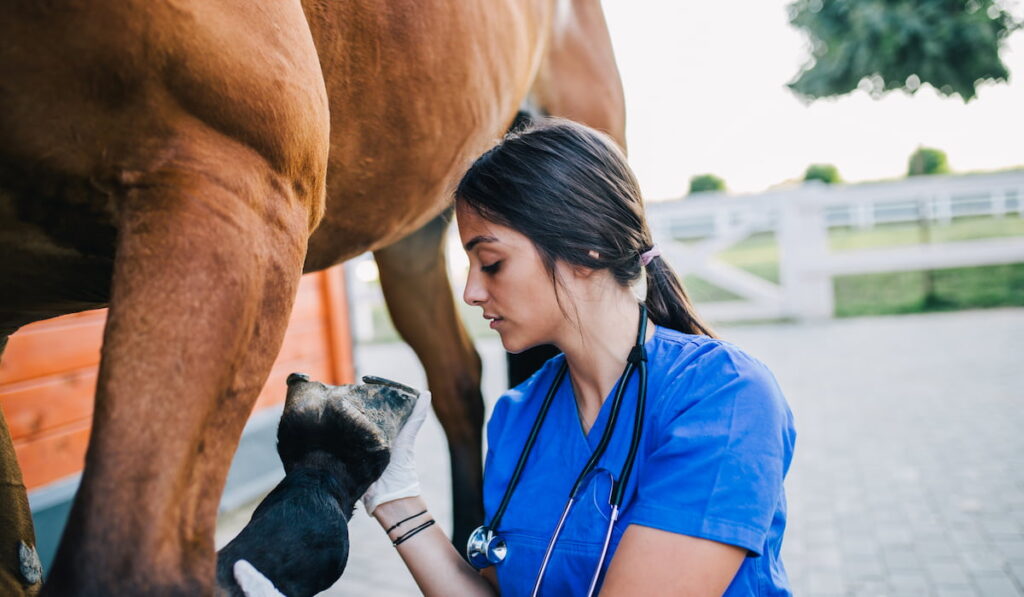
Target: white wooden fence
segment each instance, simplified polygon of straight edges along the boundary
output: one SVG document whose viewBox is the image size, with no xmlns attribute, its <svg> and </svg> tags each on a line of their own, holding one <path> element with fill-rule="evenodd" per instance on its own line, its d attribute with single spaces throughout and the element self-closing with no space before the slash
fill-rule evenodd
<svg viewBox="0 0 1024 597">
<path fill-rule="evenodd" d="M 694 274 L 738 296 L 740 300 L 698 304 L 699 311 L 708 319 L 715 322 L 781 318 L 818 319 L 834 315 L 833 276 L 841 275 L 921 270 L 1024 262 L 1024 237 L 1015 237 L 831 252 L 828 245 L 828 230 L 838 226 L 870 227 L 879 224 L 925 220 L 934 225 L 949 224 L 954 218 L 971 216 L 1020 217 L 1024 211 L 1024 171 L 980 175 L 919 177 L 891 182 L 851 185 L 804 184 L 798 187 L 745 196 L 699 195 L 676 201 L 649 204 L 648 217 L 656 238 L 679 274 Z M 778 285 L 720 260 L 715 255 L 755 233 L 773 231 L 779 248 L 779 281 Z M 705 225 L 704 235 L 695 239 L 692 232 Z"/>
<path fill-rule="evenodd" d="M 675 269 L 682 275 L 693 274 L 739 297 L 735 300 L 698 303 L 697 307 L 703 316 L 714 323 L 784 318 L 806 320 L 832 317 L 834 310 L 833 277 L 841 275 L 921 270 L 1024 262 L 1024 236 L 832 252 L 828 244 L 829 229 L 839 227 L 870 228 L 877 225 L 924 220 L 935 227 L 948 224 L 957 218 L 983 216 L 1000 218 L 1024 216 L 1024 171 L 988 174 L 928 176 L 889 182 L 843 185 L 808 184 L 751 195 L 701 194 L 677 200 L 648 203 L 648 219 L 656 240 Z M 369 253 L 346 265 L 355 331 L 360 341 L 374 338 L 372 314 L 383 302 Z M 774 283 L 723 261 L 717 254 L 759 232 L 773 232 L 779 248 L 779 283 Z M 465 279 L 465 261 L 453 226 L 449 254 L 449 271 L 457 301 Z"/>
</svg>

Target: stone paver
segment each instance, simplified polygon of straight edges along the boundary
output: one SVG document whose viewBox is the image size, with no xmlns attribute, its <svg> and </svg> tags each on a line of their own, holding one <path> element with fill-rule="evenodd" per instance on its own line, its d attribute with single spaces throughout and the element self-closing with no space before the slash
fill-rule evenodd
<svg viewBox="0 0 1024 597">
<path fill-rule="evenodd" d="M 1024 597 L 1024 432 L 1024 309 L 993 310 L 837 320 L 811 324 L 782 324 L 719 328 L 720 335 L 764 361 L 774 372 L 793 410 L 798 433 L 796 453 L 786 484 L 789 518 L 782 553 L 796 595 L 822 596 L 943 595 Z M 417 588 L 381 529 L 359 511 L 350 525 L 352 551 L 345 576 L 323 595 L 417 595 Z M 448 468 L 444 439 L 438 422 L 431 417 L 422 429 L 417 456 L 424 494 L 440 526 L 450 531 Z M 356 360 L 360 373 L 372 373 L 422 386 L 426 379 L 410 350 L 401 344 L 358 347 Z M 504 357 L 496 340 L 478 343 L 485 362 L 484 393 L 492 402 L 503 390 Z M 219 545 L 227 541 L 244 523 L 251 509 L 224 515 L 218 529 Z"/>
</svg>

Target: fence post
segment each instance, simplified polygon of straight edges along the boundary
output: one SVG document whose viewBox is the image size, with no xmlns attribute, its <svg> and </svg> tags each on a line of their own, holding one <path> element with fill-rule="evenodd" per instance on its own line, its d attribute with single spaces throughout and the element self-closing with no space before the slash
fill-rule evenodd
<svg viewBox="0 0 1024 597">
<path fill-rule="evenodd" d="M 932 220 L 943 225 L 949 225 L 952 221 L 953 217 L 952 202 L 952 196 L 947 190 L 943 190 L 937 195 L 932 197 Z"/>
<path fill-rule="evenodd" d="M 874 205 L 870 202 L 863 202 L 856 206 L 856 226 L 861 229 L 868 229 L 874 227 Z"/>
<path fill-rule="evenodd" d="M 1008 193 L 993 192 L 991 196 L 991 215 L 996 218 L 999 219 L 1003 218 L 1007 213 L 1007 204 L 1006 199 Z"/>
<path fill-rule="evenodd" d="M 827 191 L 819 185 L 805 185 L 804 189 L 785 198 L 780 205 L 780 215 L 777 239 L 780 254 L 779 265 L 784 307 L 788 315 L 805 320 L 828 319 L 834 315 L 834 293 L 831 276 L 827 269 L 828 247 L 828 232 L 819 195 Z"/>
</svg>

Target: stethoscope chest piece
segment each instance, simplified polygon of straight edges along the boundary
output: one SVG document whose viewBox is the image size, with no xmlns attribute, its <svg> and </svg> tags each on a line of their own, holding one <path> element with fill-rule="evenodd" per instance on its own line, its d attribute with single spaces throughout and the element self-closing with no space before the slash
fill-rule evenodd
<svg viewBox="0 0 1024 597">
<path fill-rule="evenodd" d="M 504 539 L 496 534 L 489 526 L 479 526 L 469 537 L 466 550 L 470 565 L 478 569 L 501 563 L 507 555 L 507 545 Z"/>
</svg>

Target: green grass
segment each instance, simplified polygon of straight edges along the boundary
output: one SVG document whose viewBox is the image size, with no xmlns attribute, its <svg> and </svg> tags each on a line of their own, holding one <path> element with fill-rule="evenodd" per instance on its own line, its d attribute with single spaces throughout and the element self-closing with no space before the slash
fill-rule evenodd
<svg viewBox="0 0 1024 597">
<path fill-rule="evenodd" d="M 840 317 L 953 310 L 1007 306 L 1024 306 L 1024 264 L 1005 265 L 935 270 L 931 272 L 933 292 L 926 293 L 928 272 L 905 272 L 839 277 L 835 279 L 836 315 Z"/>
<path fill-rule="evenodd" d="M 923 242 L 922 229 L 918 224 L 911 223 L 881 225 L 868 230 L 846 229 L 837 229 L 832 231 L 829 238 L 831 251 L 840 251 L 917 244 Z M 948 225 L 932 225 L 928 227 L 927 234 L 932 243 L 952 242 L 990 238 L 1014 236 L 1024 236 L 1024 218 L 1009 216 L 999 219 L 988 217 L 959 218 Z"/>
</svg>

